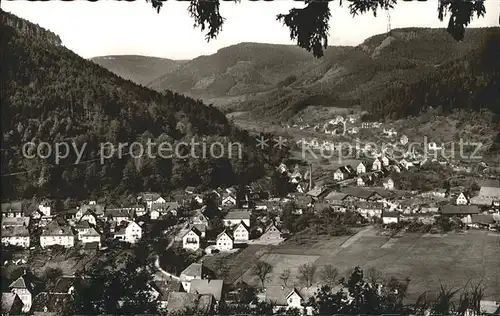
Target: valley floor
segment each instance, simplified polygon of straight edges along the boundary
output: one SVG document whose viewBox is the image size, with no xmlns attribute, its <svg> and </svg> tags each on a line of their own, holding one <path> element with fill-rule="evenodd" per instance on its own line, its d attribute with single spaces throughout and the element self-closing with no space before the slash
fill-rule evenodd
<svg viewBox="0 0 500 316">
<path fill-rule="evenodd" d="M 441 283 L 449 287 L 463 287 L 469 282 L 482 281 L 486 288 L 485 299 L 499 300 L 500 294 L 500 234 L 486 231 L 470 230 L 463 233 L 451 233 L 439 236 L 417 233 L 405 233 L 400 237 L 392 238 L 381 236 L 376 228 L 370 226 L 351 236 L 332 237 L 328 236 L 309 236 L 299 235 L 277 246 L 262 246 L 252 245 L 238 254 L 222 258 L 231 268 L 229 274 L 232 282 L 241 280 L 258 286 L 260 282 L 251 271 L 251 265 L 245 264 L 259 259 L 270 263 L 274 268 L 266 286 L 281 286 L 283 282 L 279 275 L 286 269 L 290 269 L 291 275 L 289 283 L 293 284 L 298 273 L 298 266 L 308 263 L 316 265 L 319 272 L 327 264 L 332 265 L 340 271 L 341 275 L 348 273 L 357 264 L 365 271 L 372 267 L 382 272 L 383 277 L 393 277 L 402 280 L 410 277 L 409 295 L 408 299 L 415 300 L 422 292 L 436 293 Z M 221 263 L 215 258 L 222 255 L 207 257 L 204 262 L 208 267 L 216 262 Z M 321 281 L 318 272 L 312 288 L 317 287 L 316 282 Z"/>
</svg>

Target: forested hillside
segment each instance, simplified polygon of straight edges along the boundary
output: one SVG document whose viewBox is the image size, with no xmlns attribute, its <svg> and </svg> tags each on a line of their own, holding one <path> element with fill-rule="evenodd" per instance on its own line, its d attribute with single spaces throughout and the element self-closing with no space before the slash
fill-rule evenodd
<svg viewBox="0 0 500 316">
<path fill-rule="evenodd" d="M 458 42 L 449 37 L 445 29 L 410 28 L 392 30 L 390 34 L 383 34 L 370 37 L 357 47 L 330 47 L 318 64 L 311 64 L 301 69 L 294 75 L 285 80 L 287 88 L 279 87 L 268 93 L 249 98 L 234 107 L 237 111 L 250 111 L 258 118 L 272 106 L 272 114 L 265 117 L 274 120 L 287 120 L 307 106 L 359 107 L 363 109 L 374 110 L 377 118 L 388 116 L 399 117 L 415 112 L 408 99 L 392 98 L 393 90 L 408 89 L 418 82 L 429 80 L 424 78 L 445 77 L 457 87 L 465 84 L 464 74 L 469 75 L 471 68 L 465 68 L 467 63 L 460 61 L 464 58 L 471 60 L 484 58 L 476 53 L 487 42 L 495 40 L 491 35 L 499 32 L 500 28 L 467 29 L 464 41 Z M 440 102 L 448 102 L 446 106 L 455 108 L 464 106 L 454 105 L 455 93 L 445 89 L 440 89 Z M 474 76 L 481 76 L 480 72 L 489 69 L 487 66 L 480 69 L 476 66 Z M 377 112 L 379 102 L 392 104 Z M 484 90 L 479 89 L 474 93 L 487 99 Z M 429 95 L 437 92 L 434 86 L 427 87 Z M 422 84 L 414 90 L 416 94 L 424 90 Z M 484 80 L 493 80 L 490 75 L 485 75 Z M 494 84 L 494 81 L 488 81 L 483 84 Z"/>
<path fill-rule="evenodd" d="M 146 85 L 150 82 L 165 74 L 174 71 L 187 61 L 174 60 L 163 58 L 145 56 L 129 55 L 117 55 L 115 56 L 103 56 L 90 58 L 92 61 L 123 78 L 142 85 Z"/>
<path fill-rule="evenodd" d="M 389 115 L 393 117 L 399 117 L 418 114 L 428 107 L 440 108 L 445 113 L 455 109 L 463 109 L 477 111 L 488 109 L 500 115 L 500 30 L 493 28 L 485 31 L 484 41 L 463 57 L 448 61 L 423 74 L 421 78 L 415 82 L 404 85 L 394 85 L 377 95 L 372 95 L 369 101 L 369 109 L 375 117 Z"/>
<path fill-rule="evenodd" d="M 102 67 L 82 58 L 60 45 L 57 36 L 29 22 L 2 11 L 1 39 L 2 55 L 1 90 L 2 115 L 2 192 L 5 197 L 44 195 L 85 198 L 90 196 L 134 193 L 147 190 L 164 192 L 187 185 L 214 186 L 247 181 L 263 174 L 263 164 L 261 156 L 250 143 L 252 139 L 246 133 L 235 129 L 218 109 L 173 92 L 158 93 L 118 77 Z M 110 142 L 117 145 L 121 142 L 147 141 L 176 143 L 183 140 L 189 142 L 190 137 L 205 137 L 207 143 L 217 140 L 223 143 L 234 141 L 244 142 L 244 159 L 155 159 L 141 158 L 133 159 L 129 157 L 109 159 L 102 165 L 99 160 L 100 143 Z M 28 159 L 22 156 L 22 145 L 27 142 L 55 144 L 55 142 L 74 142 L 79 149 L 86 144 L 80 164 L 75 165 L 76 155 L 72 149 L 69 156 L 56 166 L 53 153 L 48 159 Z"/>
<path fill-rule="evenodd" d="M 188 62 L 175 71 L 168 73 L 149 84 L 151 88 L 161 91 L 167 89 L 182 93 L 186 93 L 204 96 L 232 96 L 268 90 L 281 80 L 307 64 L 314 62 L 314 57 L 306 51 L 295 46 L 254 43 L 241 43 L 220 49 L 217 53 L 207 56 L 201 56 Z"/>
</svg>

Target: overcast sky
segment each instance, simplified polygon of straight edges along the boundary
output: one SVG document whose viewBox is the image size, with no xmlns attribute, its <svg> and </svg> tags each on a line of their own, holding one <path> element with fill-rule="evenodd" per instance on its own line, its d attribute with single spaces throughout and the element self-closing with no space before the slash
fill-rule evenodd
<svg viewBox="0 0 500 316">
<path fill-rule="evenodd" d="M 96 56 L 134 54 L 179 59 L 190 59 L 198 56 L 211 54 L 223 47 L 242 42 L 252 42 L 293 44 L 289 39 L 288 29 L 275 20 L 277 13 L 286 13 L 290 8 L 300 6 L 301 3 L 288 0 L 269 2 L 243 0 L 239 3 L 225 2 L 221 5 L 221 13 L 226 19 L 222 32 L 217 39 L 207 43 L 202 32 L 198 29 L 194 29 L 192 20 L 187 12 L 188 2 L 166 1 L 159 15 L 145 0 L 138 0 L 133 2 L 102 0 L 97 2 L 79 1 L 70 2 L 54 1 L 1 1 L 2 9 L 26 19 L 54 32 L 60 36 L 64 45 L 83 57 L 87 58 Z M 329 45 L 357 45 L 371 35 L 386 32 L 388 19 L 385 12 L 380 12 L 376 19 L 371 12 L 354 18 L 349 14 L 346 3 L 342 9 L 336 2 L 330 4 L 332 13 Z M 391 13 L 391 28 L 408 27 L 446 27 L 448 21 L 439 22 L 437 15 L 437 1 L 430 0 L 425 2 L 400 2 Z M 498 1 L 486 0 L 485 4 L 487 12 L 483 18 L 473 20 L 470 27 L 498 26 L 500 7 Z"/>
</svg>

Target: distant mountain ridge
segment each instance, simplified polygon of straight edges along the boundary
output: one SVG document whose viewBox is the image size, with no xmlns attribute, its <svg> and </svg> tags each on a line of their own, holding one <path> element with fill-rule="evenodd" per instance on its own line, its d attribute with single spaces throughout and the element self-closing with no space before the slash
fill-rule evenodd
<svg viewBox="0 0 500 316">
<path fill-rule="evenodd" d="M 372 36 L 356 47 L 329 47 L 324 57 L 316 64 L 310 65 L 298 71 L 294 81 L 286 87 L 278 87 L 267 93 L 252 97 L 235 106 L 234 110 L 251 112 L 256 117 L 265 117 L 270 119 L 287 120 L 309 106 L 351 107 L 356 106 L 370 111 L 377 109 L 373 102 L 386 102 L 378 97 L 390 90 L 398 88 L 404 89 L 421 80 L 430 73 L 439 73 L 448 62 L 470 56 L 488 40 L 492 41 L 491 34 L 499 32 L 500 28 L 489 28 L 467 29 L 464 42 L 456 42 L 442 29 L 411 28 L 394 30 L 389 34 Z M 394 116 L 410 114 L 412 111 L 395 110 L 409 106 L 401 99 L 398 105 L 393 104 Z M 382 111 L 375 111 L 379 115 L 392 115 L 393 111 L 388 111 L 387 107 Z M 441 100 L 449 100 L 454 99 L 445 97 Z"/>
<path fill-rule="evenodd" d="M 376 115 L 398 116 L 418 112 L 416 109 L 406 110 L 408 100 L 396 97 L 398 104 L 393 100 L 383 101 L 398 89 L 410 89 L 414 83 L 424 80 L 431 74 L 435 77 L 439 77 L 439 72 L 444 70 L 451 61 L 469 56 L 484 44 L 489 34 L 498 32 L 500 28 L 467 28 L 464 41 L 456 42 L 445 29 L 427 28 L 409 28 L 395 29 L 390 32 L 369 37 L 358 46 L 333 46 L 326 49 L 324 58 L 314 59 L 310 53 L 293 45 L 284 45 L 249 43 L 242 43 L 223 48 L 211 55 L 199 57 L 189 61 L 148 83 L 149 87 L 159 91 L 168 89 L 194 97 L 212 100 L 217 106 L 217 99 L 230 98 L 228 111 L 245 111 L 260 119 L 266 119 L 282 121 L 292 118 L 304 109 L 311 106 L 330 107 L 358 107 L 372 112 Z M 434 101 L 452 102 L 456 98 L 443 96 Z M 376 104 L 381 102 L 391 103 L 391 110 Z M 461 68 L 459 63 L 454 68 Z M 427 89 L 434 89 L 430 85 Z"/>
<path fill-rule="evenodd" d="M 297 46 L 254 43 L 241 43 L 218 50 L 215 54 L 198 57 L 184 64 L 177 69 L 149 83 L 148 86 L 159 91 L 166 89 L 194 95 L 211 96 L 231 96 L 264 91 L 271 89 L 281 80 L 292 74 L 298 69 L 314 61 L 313 55 Z"/>
<path fill-rule="evenodd" d="M 145 86 L 153 80 L 165 74 L 174 71 L 187 61 L 181 60 L 174 60 L 165 58 L 135 55 L 111 55 L 107 56 L 100 56 L 91 58 L 90 60 L 123 78 Z"/>
</svg>

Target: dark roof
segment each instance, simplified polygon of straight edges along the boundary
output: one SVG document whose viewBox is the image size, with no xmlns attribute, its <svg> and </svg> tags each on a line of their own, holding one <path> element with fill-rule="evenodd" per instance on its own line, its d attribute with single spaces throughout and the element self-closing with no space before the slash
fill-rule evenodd
<svg viewBox="0 0 500 316">
<path fill-rule="evenodd" d="M 100 236 L 99 232 L 93 227 L 90 227 L 87 232 L 83 233 L 82 236 L 93 236 L 95 237 Z"/>
<path fill-rule="evenodd" d="M 165 281 L 153 281 L 152 285 L 160 294 L 158 298 L 158 300 L 163 301 L 167 301 L 170 293 L 173 292 L 181 292 L 182 290 L 182 284 L 176 280 L 172 279 L 173 280 Z"/>
<path fill-rule="evenodd" d="M 2 314 L 5 313 L 10 313 L 13 307 L 16 300 L 20 301 L 20 299 L 16 294 L 8 292 L 3 292 L 2 295 Z M 20 305 L 22 306 L 22 302 Z"/>
<path fill-rule="evenodd" d="M 379 188 L 374 188 L 371 190 L 378 194 L 382 197 L 387 198 L 392 196 L 396 194 L 396 192 L 392 190 L 390 190 Z"/>
<path fill-rule="evenodd" d="M 28 226 L 30 221 L 30 217 L 3 217 L 1 222 L 2 226 Z"/>
<path fill-rule="evenodd" d="M 224 218 L 225 219 L 229 220 L 238 219 L 250 219 L 251 214 L 249 211 L 243 210 L 236 210 L 228 212 Z"/>
<path fill-rule="evenodd" d="M 203 270 L 203 266 L 202 263 L 193 263 L 190 265 L 180 273 L 185 275 L 195 277 L 202 277 Z"/>
<path fill-rule="evenodd" d="M 340 201 L 344 199 L 347 195 L 347 194 L 339 192 L 333 191 L 332 190 L 325 198 L 325 200 L 334 201 Z"/>
<path fill-rule="evenodd" d="M 180 207 L 180 204 L 176 201 L 170 201 L 172 202 L 168 202 L 164 203 L 168 206 L 168 210 L 175 209 Z"/>
<path fill-rule="evenodd" d="M 249 227 L 242 221 L 237 225 L 236 225 L 235 229 L 239 227 L 239 226 L 243 226 L 247 231 L 249 231 Z"/>
<path fill-rule="evenodd" d="M 204 233 L 202 232 L 206 232 L 207 228 L 208 227 L 204 224 L 192 224 L 192 226 L 196 228 L 199 232 Z"/>
<path fill-rule="evenodd" d="M 106 217 L 128 217 L 130 216 L 130 212 L 128 209 L 120 208 L 109 208 L 111 209 L 106 209 L 104 214 L 105 214 Z"/>
<path fill-rule="evenodd" d="M 188 229 L 184 235 L 183 233 L 183 237 L 188 234 L 188 233 L 192 231 L 193 232 L 200 237 L 201 237 L 201 233 L 199 229 L 198 231 L 198 228 L 193 225 L 193 226 L 190 227 L 189 230 Z"/>
<path fill-rule="evenodd" d="M 472 222 L 475 223 L 486 225 L 495 223 L 495 221 L 492 215 L 474 214 L 472 214 L 471 217 Z"/>
<path fill-rule="evenodd" d="M 213 304 L 213 295 L 201 295 L 192 293 L 174 292 L 170 292 L 168 298 L 167 310 L 171 313 L 180 312 L 184 312 L 187 308 L 201 314 L 205 314 L 211 311 L 211 308 Z"/>
<path fill-rule="evenodd" d="M 68 226 L 60 225 L 57 221 L 53 220 L 45 229 L 42 233 L 41 235 L 44 236 L 74 236 L 70 226 Z"/>
<path fill-rule="evenodd" d="M 481 179 L 477 181 L 480 186 L 491 187 L 500 187 L 500 179 Z"/>
<path fill-rule="evenodd" d="M 233 238 L 228 232 L 227 233 L 225 229 L 224 231 L 223 231 L 217 235 L 216 240 L 218 240 L 221 236 L 226 235 L 232 240 L 233 240 Z"/>
<path fill-rule="evenodd" d="M 30 235 L 28 229 L 24 226 L 15 226 L 5 227 L 5 229 L 2 225 L 1 231 L 2 237 L 29 237 Z"/>
<path fill-rule="evenodd" d="M 382 217 L 398 217 L 400 216 L 399 212 L 393 211 L 383 211 L 382 213 Z"/>
<path fill-rule="evenodd" d="M 320 187 L 316 187 L 306 193 L 307 195 L 315 197 L 318 197 L 323 194 L 326 190 L 325 188 Z"/>
<path fill-rule="evenodd" d="M 269 231 L 274 228 L 275 229 L 279 232 L 281 233 L 280 229 L 278 228 L 274 222 L 270 224 L 269 224 L 265 230 L 264 234 L 268 232 Z"/>
<path fill-rule="evenodd" d="M 23 289 L 27 289 L 28 291 L 32 291 L 34 286 L 28 275 L 24 274 L 14 281 L 9 285 L 9 288 Z"/>
<path fill-rule="evenodd" d="M 80 207 L 80 208 L 84 213 L 88 211 L 91 211 L 95 213 L 96 214 L 103 214 L 105 210 L 105 209 L 104 205 L 98 204 L 85 204 Z"/>
<path fill-rule="evenodd" d="M 486 198 L 497 199 L 495 200 L 500 200 L 500 187 L 492 187 L 484 186 L 480 188 L 480 190 L 478 196 Z"/>
<path fill-rule="evenodd" d="M 23 206 L 22 202 L 18 201 L 17 202 L 3 203 L 1 205 L 1 209 L 2 213 L 15 212 L 22 212 L 23 210 Z"/>
<path fill-rule="evenodd" d="M 366 199 L 370 198 L 374 193 L 373 191 L 367 190 L 362 188 L 352 187 L 347 187 L 342 189 L 341 188 L 342 193 L 359 198 Z"/>
<path fill-rule="evenodd" d="M 88 221 L 86 220 L 82 221 L 81 221 L 77 223 L 76 222 L 75 229 L 86 229 L 90 228 L 90 225 Z"/>
<path fill-rule="evenodd" d="M 213 280 L 207 279 L 199 280 L 201 279 L 196 279 L 191 281 L 191 285 L 189 291 L 190 293 L 203 294 L 212 294 L 216 301 L 220 301 L 222 297 L 223 284 L 223 280 Z"/>
<path fill-rule="evenodd" d="M 337 172 L 335 173 L 340 172 L 344 174 L 349 174 L 350 172 L 350 171 L 346 166 L 342 166 L 340 167 L 334 172 Z"/>
<path fill-rule="evenodd" d="M 98 250 L 99 248 L 99 242 L 90 242 L 88 243 L 84 243 L 83 246 L 84 250 Z"/>
<path fill-rule="evenodd" d="M 440 208 L 440 213 L 446 215 L 461 215 L 474 214 L 478 214 L 479 212 L 479 208 L 475 205 L 445 205 Z"/>
</svg>

